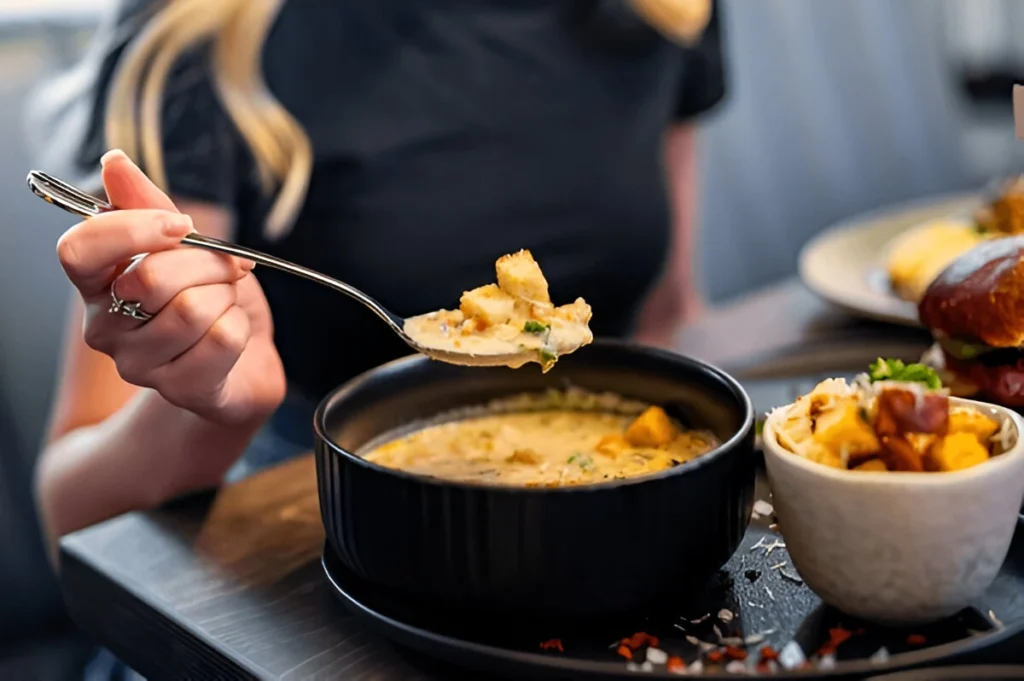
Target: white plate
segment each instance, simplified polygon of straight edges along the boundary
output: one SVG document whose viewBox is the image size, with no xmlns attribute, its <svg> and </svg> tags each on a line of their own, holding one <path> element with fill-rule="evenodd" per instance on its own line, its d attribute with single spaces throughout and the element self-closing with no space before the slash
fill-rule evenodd
<svg viewBox="0 0 1024 681">
<path fill-rule="evenodd" d="M 799 257 L 799 274 L 804 284 L 817 295 L 857 316 L 908 326 L 919 326 L 916 305 L 901 299 L 892 291 L 884 265 L 887 244 L 899 234 L 924 222 L 948 215 L 963 214 L 978 206 L 980 201 L 976 193 L 943 196 L 889 207 L 851 218 L 826 229 L 803 247 Z"/>
</svg>

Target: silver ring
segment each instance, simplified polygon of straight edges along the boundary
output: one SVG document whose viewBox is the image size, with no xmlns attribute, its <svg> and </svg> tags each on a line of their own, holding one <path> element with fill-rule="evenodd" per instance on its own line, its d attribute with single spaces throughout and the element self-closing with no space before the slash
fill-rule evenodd
<svg viewBox="0 0 1024 681">
<path fill-rule="evenodd" d="M 111 313 L 120 313 L 135 320 L 142 322 L 147 322 L 155 316 L 141 309 L 141 303 L 125 301 L 119 299 L 114 290 L 114 286 L 111 284 L 111 293 L 112 303 L 108 311 Z"/>
</svg>

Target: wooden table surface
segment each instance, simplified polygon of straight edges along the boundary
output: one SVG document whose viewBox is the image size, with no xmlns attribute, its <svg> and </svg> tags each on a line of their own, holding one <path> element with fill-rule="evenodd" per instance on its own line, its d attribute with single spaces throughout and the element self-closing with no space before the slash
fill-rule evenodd
<svg viewBox="0 0 1024 681">
<path fill-rule="evenodd" d="M 403 679 L 451 678 L 449 674 L 395 649 L 387 642 L 363 630 L 329 591 L 319 563 L 323 540 L 313 459 L 304 457 L 206 495 L 184 500 L 158 510 L 130 514 L 70 535 L 61 542 L 63 588 L 72 615 L 83 628 L 150 679 Z M 930 340 L 922 330 L 898 328 L 855 320 L 824 305 L 792 280 L 721 308 L 679 336 L 678 350 L 719 365 L 745 380 L 859 369 L 879 355 L 917 358 Z"/>
</svg>

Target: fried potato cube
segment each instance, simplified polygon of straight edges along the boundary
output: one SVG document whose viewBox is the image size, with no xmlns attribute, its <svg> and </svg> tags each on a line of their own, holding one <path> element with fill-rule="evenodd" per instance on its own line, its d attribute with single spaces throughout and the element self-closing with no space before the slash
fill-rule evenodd
<svg viewBox="0 0 1024 681">
<path fill-rule="evenodd" d="M 631 445 L 622 434 L 616 433 L 611 433 L 602 437 L 595 448 L 598 453 L 613 458 Z"/>
<path fill-rule="evenodd" d="M 814 440 L 835 452 L 845 451 L 852 457 L 856 458 L 860 455 L 877 453 L 881 446 L 871 426 L 860 417 L 857 403 L 851 399 L 836 404 L 834 408 L 821 412 L 815 421 Z"/>
<path fill-rule="evenodd" d="M 959 432 L 950 434 L 936 442 L 930 453 L 931 458 L 940 470 L 945 471 L 963 470 L 987 461 L 989 457 L 989 450 L 979 442 L 976 435 L 970 432 Z"/>
<path fill-rule="evenodd" d="M 625 433 L 625 438 L 628 443 L 636 447 L 658 447 L 667 445 L 677 436 L 677 430 L 664 410 L 657 406 L 650 406 L 630 424 Z"/>
<path fill-rule="evenodd" d="M 999 423 L 987 415 L 974 409 L 966 408 L 960 408 L 950 411 L 949 433 L 969 433 L 974 434 L 980 443 L 987 443 L 999 428 Z"/>
<path fill-rule="evenodd" d="M 489 284 L 463 293 L 460 302 L 460 310 L 467 319 L 474 319 L 483 324 L 483 328 L 508 323 L 515 313 L 515 299 L 502 290 L 495 284 Z"/>
<path fill-rule="evenodd" d="M 864 471 L 881 471 L 883 472 L 888 470 L 885 464 L 881 459 L 874 458 L 866 461 L 852 468 L 851 470 Z"/>
<path fill-rule="evenodd" d="M 831 467 L 835 468 L 844 469 L 845 466 L 839 454 L 829 448 L 814 442 L 809 442 L 804 455 L 807 460 Z"/>
<path fill-rule="evenodd" d="M 539 266 L 529 250 L 522 250 L 514 254 L 502 256 L 496 263 L 496 270 L 498 286 L 506 293 L 537 303 L 550 303 L 548 284 Z"/>
</svg>

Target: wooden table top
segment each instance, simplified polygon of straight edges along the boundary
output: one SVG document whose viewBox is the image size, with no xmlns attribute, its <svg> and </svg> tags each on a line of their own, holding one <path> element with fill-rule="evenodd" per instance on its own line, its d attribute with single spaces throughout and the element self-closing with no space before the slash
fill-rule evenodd
<svg viewBox="0 0 1024 681">
<path fill-rule="evenodd" d="M 151 680 L 254 678 L 297 681 L 301 679 L 451 679 L 451 675 L 400 652 L 375 635 L 364 632 L 330 592 L 319 563 L 323 541 L 313 460 L 307 456 L 221 489 L 216 495 L 197 496 L 151 512 L 132 513 L 70 535 L 62 540 L 62 584 L 72 616 L 88 632 Z M 679 336 L 678 350 L 722 366 L 744 380 L 859 369 L 879 355 L 916 359 L 930 341 L 921 329 L 902 329 L 853 319 L 822 304 L 795 281 L 788 281 L 717 310 Z"/>
</svg>

